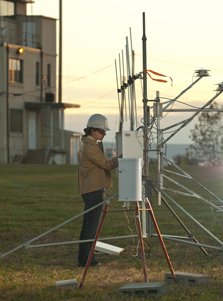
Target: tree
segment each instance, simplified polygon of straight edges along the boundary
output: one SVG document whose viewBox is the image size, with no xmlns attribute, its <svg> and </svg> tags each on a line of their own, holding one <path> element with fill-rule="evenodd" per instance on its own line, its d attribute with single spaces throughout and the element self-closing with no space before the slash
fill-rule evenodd
<svg viewBox="0 0 223 301">
<path fill-rule="evenodd" d="M 223 112 L 217 111 L 213 112 L 202 112 L 198 119 L 199 123 L 194 125 L 196 126 L 191 131 L 191 135 L 189 136 L 194 143 L 189 146 L 189 149 L 187 149 L 187 154 L 189 161 L 198 160 L 198 162 L 209 165 L 214 166 L 223 164 L 223 125 L 222 120 L 223 116 Z M 210 108 L 218 109 L 223 107 L 213 103 Z"/>
<path fill-rule="evenodd" d="M 177 155 L 173 156 L 173 160 L 175 164 L 179 165 L 183 165 L 187 164 L 187 155 L 185 154 L 175 154 Z"/>
</svg>

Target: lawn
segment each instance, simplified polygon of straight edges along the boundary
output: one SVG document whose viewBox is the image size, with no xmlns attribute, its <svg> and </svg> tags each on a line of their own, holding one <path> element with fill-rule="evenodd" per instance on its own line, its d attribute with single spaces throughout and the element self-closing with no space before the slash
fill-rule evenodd
<svg viewBox="0 0 223 301">
<path fill-rule="evenodd" d="M 110 201 L 109 210 L 121 211 L 107 213 L 101 232 L 100 237 L 109 237 L 129 235 L 129 239 L 109 240 L 108 243 L 125 248 L 121 255 L 110 255 L 96 254 L 96 258 L 103 264 L 97 267 L 90 267 L 82 289 L 77 291 L 70 288 L 56 288 L 55 282 L 61 280 L 76 279 L 79 284 L 83 275 L 84 269 L 79 267 L 77 259 L 78 245 L 76 244 L 30 248 L 26 249 L 24 246 L 0 259 L 0 300 L 28 301 L 33 300 L 150 300 L 223 300 L 223 261 L 222 250 L 209 249 L 205 248 L 209 255 L 206 255 L 197 247 L 168 240 L 164 240 L 172 264 L 175 271 L 211 275 L 211 284 L 198 286 L 181 284 L 169 285 L 169 293 L 160 297 L 139 297 L 135 298 L 123 295 L 118 292 L 118 288 L 129 283 L 138 283 L 144 281 L 138 238 L 134 238 L 131 234 L 136 234 L 135 213 L 132 211 L 125 213 L 122 208 L 122 204 L 116 198 Z M 56 165 L 2 164 L 0 170 L 0 256 L 77 215 L 83 212 L 83 201 L 77 193 L 76 166 Z M 192 198 L 187 198 L 169 193 L 173 198 L 203 225 L 223 241 L 223 214 L 202 201 Z M 169 269 L 158 239 L 154 237 L 144 239 L 148 282 L 162 282 Z M 223 167 L 199 167 L 184 166 L 185 170 L 223 200 Z M 73 221 L 29 244 L 30 245 L 72 241 L 78 240 L 82 221 L 82 216 Z M 152 198 L 153 209 L 162 234 L 187 236 L 185 231 L 164 205 L 158 206 L 155 191 Z M 220 247 L 217 243 L 177 208 L 172 207 L 195 237 L 201 243 Z M 184 185 L 219 205 L 217 201 L 195 186 L 195 183 L 184 180 Z M 118 193 L 118 181 L 113 171 L 114 187 L 106 192 L 106 199 Z"/>
</svg>

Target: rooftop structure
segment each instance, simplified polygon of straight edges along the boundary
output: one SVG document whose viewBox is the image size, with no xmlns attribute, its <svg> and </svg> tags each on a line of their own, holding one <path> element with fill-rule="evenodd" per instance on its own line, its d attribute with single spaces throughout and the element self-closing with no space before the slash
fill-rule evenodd
<svg viewBox="0 0 223 301">
<path fill-rule="evenodd" d="M 28 150 L 45 150 L 47 163 L 49 154 L 55 155 L 55 149 L 63 150 L 64 156 L 63 163 L 75 163 L 74 155 L 70 153 L 70 149 L 77 149 L 70 144 L 78 143 L 79 135 L 64 131 L 61 111 L 68 108 L 78 108 L 79 105 L 68 103 L 56 102 L 56 60 L 57 56 L 56 49 L 56 19 L 43 16 L 39 16 L 27 15 L 27 5 L 34 3 L 34 1 L 24 0 L 0 0 L 0 56 L 1 66 L 0 73 L 0 104 L 1 112 L 0 125 L 2 133 L 0 137 L 0 163 L 10 163 L 19 155 L 25 158 Z"/>
</svg>

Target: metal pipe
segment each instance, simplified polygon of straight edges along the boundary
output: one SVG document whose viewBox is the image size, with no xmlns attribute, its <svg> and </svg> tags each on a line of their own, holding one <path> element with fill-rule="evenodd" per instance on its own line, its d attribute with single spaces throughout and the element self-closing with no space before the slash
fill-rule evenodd
<svg viewBox="0 0 223 301">
<path fill-rule="evenodd" d="M 169 237 L 162 237 L 165 239 L 174 241 L 187 244 L 193 245 L 198 247 L 202 247 L 218 250 L 223 251 L 223 248 L 211 246 L 209 245 L 203 244 L 192 242 L 182 240 L 176 239 Z M 158 236 L 154 234 L 153 234 L 154 235 L 150 235 L 156 237 Z"/>
<path fill-rule="evenodd" d="M 147 178 L 147 180 L 149 175 L 148 164 L 148 131 L 147 112 L 147 101 L 148 103 L 147 96 L 147 71 L 146 73 L 147 67 L 147 60 L 146 55 L 147 57 L 146 50 L 146 40 L 147 40 L 145 32 L 145 13 L 143 13 L 143 35 L 142 40 L 143 46 L 142 44 L 143 50 L 143 98 L 144 118 L 144 151 L 143 155 L 144 163 L 144 174 Z"/>
<path fill-rule="evenodd" d="M 164 168 L 163 171 L 167 171 L 165 172 L 176 175 L 181 177 L 184 178 L 191 180 L 191 177 L 188 177 L 188 176 L 177 173 Z"/>
<path fill-rule="evenodd" d="M 121 66 L 121 57 L 119 52 L 119 67 L 120 81 L 120 89 L 122 87 L 123 83 L 122 84 L 122 79 Z"/>
<path fill-rule="evenodd" d="M 147 58 L 146 43 L 147 39 L 146 34 L 145 16 L 145 12 L 143 12 L 143 30 L 142 41 L 143 63 L 143 107 L 144 117 L 143 138 L 143 146 L 144 144 L 143 153 L 143 159 L 144 163 L 143 170 L 143 176 L 144 174 L 143 180 L 144 198 L 142 204 L 142 209 L 146 209 L 145 197 L 149 197 L 151 202 L 151 187 L 149 184 L 149 168 L 148 161 L 149 163 L 148 141 L 148 130 L 147 101 L 148 103 L 147 94 Z M 148 214 L 146 218 L 146 212 L 142 212 L 142 226 L 143 236 L 146 237 L 147 235 L 146 233 L 148 228 L 148 234 L 149 236 L 152 232 L 152 223 L 151 219 L 149 215 Z"/>
<path fill-rule="evenodd" d="M 132 40 L 132 36 L 131 27 L 130 29 L 130 41 L 132 57 L 132 107 L 133 113 L 132 115 L 134 119 L 133 120 L 133 124 L 137 124 L 137 115 L 136 98 L 135 81 L 134 77 L 135 69 L 135 54 L 133 48 Z M 135 118 L 135 122 L 134 120 Z"/>
<path fill-rule="evenodd" d="M 223 209 L 222 209 L 218 206 L 212 203 L 206 199 L 197 194 L 193 191 L 189 189 L 183 185 L 179 183 L 171 178 L 165 175 L 162 176 L 164 177 L 170 181 L 174 183 L 178 186 L 184 189 L 189 192 L 191 197 L 195 197 L 203 201 L 214 208 L 223 212 Z M 175 192 L 177 192 L 176 190 Z"/>
<path fill-rule="evenodd" d="M 201 187 L 207 192 L 215 198 L 222 203 L 223 203 L 223 201 L 209 190 L 195 179 L 188 174 L 178 166 L 172 161 L 168 159 L 165 156 L 165 159 L 179 170 L 184 173 L 187 177 L 193 181 Z"/>
<path fill-rule="evenodd" d="M 123 83 L 121 91 L 121 119 L 122 121 L 120 122 L 119 131 L 121 132 L 123 131 L 124 115 L 125 98 L 125 93 L 124 82 L 125 78 L 123 76 Z"/>
<path fill-rule="evenodd" d="M 122 79 L 121 66 L 121 58 L 119 53 L 119 65 L 120 81 L 121 96 L 120 109 L 120 117 L 119 132 L 121 132 L 123 127 L 123 96 L 124 82 L 123 84 L 124 79 Z"/>
<path fill-rule="evenodd" d="M 185 126 L 191 121 L 193 120 L 193 118 L 197 116 L 200 112 L 214 101 L 214 99 L 216 99 L 223 91 L 219 91 L 212 99 L 207 102 L 204 106 L 197 110 L 198 111 L 194 114 L 183 124 L 172 134 L 164 141 L 163 142 L 161 146 L 162 146 L 169 140 L 177 133 Z"/>
<path fill-rule="evenodd" d="M 131 77 L 130 65 L 129 52 L 128 37 L 126 37 L 126 55 L 127 71 L 127 78 L 129 86 L 128 92 L 129 100 L 129 110 L 130 126 L 130 130 L 133 131 L 133 122 L 134 118 L 133 114 L 134 114 L 133 110 L 133 106 L 132 91 L 132 85 L 129 81 Z"/>
<path fill-rule="evenodd" d="M 136 97 L 135 81 L 134 77 L 135 61 L 135 54 L 133 49 L 132 51 L 132 75 L 133 81 L 132 86 L 133 102 L 133 111 L 134 109 L 133 117 L 135 118 L 135 122 L 133 119 L 133 123 L 137 125 L 137 112 Z"/>
<path fill-rule="evenodd" d="M 121 113 L 120 108 L 120 101 L 119 94 L 118 79 L 117 67 L 116 58 L 115 61 L 115 65 L 116 79 L 117 90 L 118 100 L 119 113 L 119 117 L 121 121 L 121 118 L 120 111 Z"/>
<path fill-rule="evenodd" d="M 170 129 L 183 123 L 189 119 L 190 118 L 186 119 L 177 123 L 162 129 L 160 130 L 163 132 Z"/>
<path fill-rule="evenodd" d="M 136 218 L 138 233 L 140 244 L 141 256 L 143 268 L 144 276 L 144 280 L 147 284 L 148 280 L 146 268 L 146 262 L 144 248 L 142 233 L 141 226 L 140 218 L 139 207 L 138 202 L 135 202 L 135 208 Z"/>
<path fill-rule="evenodd" d="M 123 89 L 124 97 L 123 95 L 124 98 L 125 108 L 126 122 L 127 120 L 127 114 L 126 101 L 125 88 L 124 83 L 125 85 L 125 79 L 126 81 L 125 77 L 124 62 L 124 53 L 122 48 L 122 60 L 123 74 L 123 81 L 124 91 Z"/>
<path fill-rule="evenodd" d="M 167 110 L 162 110 L 165 112 L 195 112 L 198 110 L 196 109 L 171 109 Z M 206 112 L 223 112 L 223 109 L 204 109 L 201 111 Z"/>
<path fill-rule="evenodd" d="M 29 245 L 28 242 L 25 246 L 26 249 L 30 248 L 41 247 L 55 246 L 62 245 L 77 244 L 89 242 L 93 242 L 94 240 L 95 239 L 91 239 L 87 240 L 81 240 L 73 241 L 63 242 L 51 243 L 43 244 L 33 245 Z M 103 241 L 119 239 L 123 239 L 127 238 L 138 237 L 138 235 L 136 234 L 134 235 L 119 236 L 111 237 L 101 238 L 98 240 Z M 24 246 L 23 244 L 22 246 Z"/>
<path fill-rule="evenodd" d="M 219 243 L 223 248 L 223 242 L 221 241 L 207 229 L 192 216 L 185 210 L 175 201 L 168 195 L 162 190 L 153 182 L 152 185 L 154 187 L 158 190 L 160 190 L 162 194 L 166 197 L 174 204 L 183 212 L 193 221 L 208 234 Z"/>
<path fill-rule="evenodd" d="M 157 156 L 158 174 L 158 185 L 161 189 L 162 188 L 163 178 L 162 174 L 161 161 L 161 146 L 160 148 L 161 143 L 161 139 L 160 124 L 160 118 L 157 113 L 157 117 L 157 150 Z M 160 102 L 159 93 L 159 91 L 156 91 L 156 100 L 157 106 Z M 162 192 L 158 191 L 158 205 L 161 206 L 161 193 Z"/>
<path fill-rule="evenodd" d="M 181 236 L 169 235 L 162 234 L 162 237 L 165 238 L 165 237 L 178 238 L 187 240 L 191 240 L 191 238 L 189 237 Z M 154 236 L 156 236 L 156 234 L 151 235 Z"/>
<path fill-rule="evenodd" d="M 179 223 L 187 233 L 190 237 L 186 239 L 191 239 L 192 238 L 194 242 L 199 243 L 192 233 L 191 232 L 186 226 L 176 213 L 168 203 L 162 195 L 161 198 L 164 203 L 168 209 L 177 220 Z M 205 253 L 204 254 L 208 255 L 208 254 L 205 249 L 204 250 L 201 246 L 201 250 Z M 163 238 L 167 237 L 171 237 L 168 235 L 163 235 L 162 234 Z M 181 238 L 183 237 L 179 237 L 171 236 L 173 238 Z M 158 192 L 158 191 L 155 187 L 154 189 L 157 194 Z M 187 238 L 183 238 L 185 239 Z"/>
<path fill-rule="evenodd" d="M 177 97 L 170 101 L 168 105 L 166 105 L 163 109 L 163 111 L 167 108 L 173 103 L 181 96 L 193 86 L 202 78 L 204 77 L 199 77 L 198 79 L 193 82 L 193 83 L 180 93 Z"/>
<path fill-rule="evenodd" d="M 1 258 L 13 252 L 18 249 L 23 247 L 28 244 L 44 236 L 61 227 L 68 223 L 85 214 L 91 211 L 105 203 L 105 202 L 110 200 L 118 196 L 118 194 L 115 195 L 102 202 L 87 210 L 86 210 L 70 219 L 49 230 L 43 233 L 23 244 L 11 250 L 6 253 L 2 254 L 0 257 Z"/>
<path fill-rule="evenodd" d="M 174 189 L 164 188 L 162 189 L 165 191 L 169 191 L 180 195 L 189 197 L 198 198 L 194 195 L 190 195 L 192 194 L 182 192 Z"/>
</svg>

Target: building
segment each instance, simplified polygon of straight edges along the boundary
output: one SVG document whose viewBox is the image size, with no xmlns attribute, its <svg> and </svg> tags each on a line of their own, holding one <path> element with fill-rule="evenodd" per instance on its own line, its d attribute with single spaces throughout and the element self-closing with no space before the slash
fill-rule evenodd
<svg viewBox="0 0 223 301">
<path fill-rule="evenodd" d="M 15 161 L 24 161 L 30 163 L 45 163 L 52 162 L 70 164 L 76 164 L 76 153 L 79 143 L 81 134 L 63 130 L 63 110 L 71 108 L 78 108 L 79 105 L 55 102 L 56 88 L 56 19 L 40 16 L 27 15 L 26 10 L 28 4 L 32 5 L 33 1 L 25 0 L 0 0 L 0 127 L 1 131 L 0 138 L 0 163 L 11 163 Z"/>
</svg>

